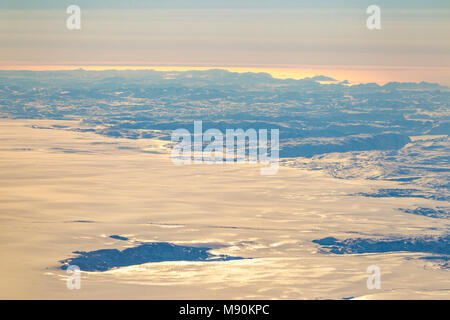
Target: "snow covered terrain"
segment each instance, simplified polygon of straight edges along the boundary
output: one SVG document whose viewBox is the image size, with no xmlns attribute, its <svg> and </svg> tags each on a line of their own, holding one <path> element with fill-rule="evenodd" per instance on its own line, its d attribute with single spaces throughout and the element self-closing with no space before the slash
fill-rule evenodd
<svg viewBox="0 0 450 320">
<path fill-rule="evenodd" d="M 183 72 L 123 71 L 90 72 L 80 70 L 63 72 L 0 72 L 0 298 L 58 298 L 79 299 L 104 298 L 305 299 L 376 299 L 383 298 L 450 299 L 449 248 L 450 90 L 437 84 L 417 83 L 364 84 L 349 86 L 345 83 L 322 84 L 313 79 L 279 80 L 264 74 L 235 74 L 221 70 Z M 170 131 L 179 128 L 191 128 L 194 120 L 202 120 L 205 129 L 250 128 L 278 128 L 280 132 L 280 170 L 275 176 L 260 176 L 260 164 L 212 165 L 203 164 L 175 165 L 170 158 Z M 68 290 L 66 266 L 77 262 L 81 269 L 81 290 Z M 381 269 L 381 289 L 367 289 L 367 268 L 374 265 Z"/>
</svg>

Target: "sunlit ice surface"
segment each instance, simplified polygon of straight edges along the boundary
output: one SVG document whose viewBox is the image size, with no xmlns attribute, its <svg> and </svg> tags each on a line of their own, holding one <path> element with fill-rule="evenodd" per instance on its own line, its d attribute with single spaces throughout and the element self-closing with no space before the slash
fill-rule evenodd
<svg viewBox="0 0 450 320">
<path fill-rule="evenodd" d="M 448 271 L 419 258 L 426 254 L 401 252 L 340 255 L 320 254 L 320 247 L 310 240 L 332 236 L 340 239 L 380 235 L 439 235 L 448 231 L 448 225 L 436 219 L 401 213 L 397 208 L 411 205 L 411 198 L 366 198 L 355 194 L 381 188 L 397 188 L 400 182 L 356 179 L 350 180 L 336 179 L 322 171 L 313 171 L 299 168 L 281 167 L 277 176 L 260 176 L 258 165 L 227 166 L 207 165 L 174 166 L 164 143 L 158 140 L 131 140 L 56 129 L 53 124 L 77 129 L 81 124 L 76 121 L 32 120 L 2 120 L 0 124 L 1 142 L 0 159 L 1 278 L 2 298 L 245 298 L 251 299 L 296 298 L 448 298 Z M 131 247 L 140 241 L 210 246 L 215 254 L 227 254 L 251 259 L 214 262 L 188 262 L 184 261 L 149 263 L 101 272 L 81 272 L 81 290 L 68 290 L 66 286 L 67 273 L 61 269 L 58 261 L 68 257 L 72 251 Z M 375 264 L 382 269 L 382 290 L 370 290 L 366 288 L 367 266 Z M 431 199 L 414 199 L 414 203 L 426 207 L 435 203 Z M 125 241 L 108 238 L 114 234 L 121 234 L 130 240 Z"/>
</svg>

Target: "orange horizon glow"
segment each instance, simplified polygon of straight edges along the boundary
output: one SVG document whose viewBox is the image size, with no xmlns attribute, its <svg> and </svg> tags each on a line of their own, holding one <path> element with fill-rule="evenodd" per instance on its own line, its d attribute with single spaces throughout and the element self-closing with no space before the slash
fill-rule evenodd
<svg viewBox="0 0 450 320">
<path fill-rule="evenodd" d="M 359 66 L 329 65 L 287 66 L 286 65 L 276 66 L 209 66 L 187 65 L 93 65 L 78 65 L 68 64 L 66 65 L 28 65 L 0 66 L 0 70 L 17 71 L 67 71 L 81 69 L 88 71 L 95 71 L 116 70 L 120 71 L 131 70 L 178 71 L 176 72 L 191 71 L 202 71 L 214 69 L 219 69 L 226 70 L 230 72 L 243 73 L 249 72 L 258 73 L 269 73 L 273 78 L 282 79 L 302 79 L 322 75 L 336 79 L 336 82 L 347 80 L 350 84 L 369 83 L 377 83 L 381 85 L 394 81 L 405 82 L 419 82 L 423 81 L 436 82 L 445 85 L 449 85 L 449 81 L 438 81 L 445 68 L 447 74 L 450 74 L 450 67 L 400 66 Z"/>
</svg>

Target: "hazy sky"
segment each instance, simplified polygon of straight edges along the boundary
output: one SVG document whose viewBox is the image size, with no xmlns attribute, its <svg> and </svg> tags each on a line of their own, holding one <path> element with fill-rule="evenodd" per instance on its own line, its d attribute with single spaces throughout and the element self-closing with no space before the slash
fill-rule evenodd
<svg viewBox="0 0 450 320">
<path fill-rule="evenodd" d="M 0 1 L 0 68 L 23 66 L 63 65 L 90 66 L 106 65 L 121 66 L 210 66 L 268 68 L 296 70 L 316 69 L 327 70 L 375 70 L 385 78 L 401 78 L 445 82 L 450 82 L 450 1 L 375 1 L 381 8 L 381 30 L 368 30 L 366 26 L 366 9 L 373 1 L 310 1 L 196 0 L 192 1 L 170 0 L 132 0 L 128 1 L 110 0 L 66 0 L 24 0 Z M 81 30 L 67 30 L 66 25 L 66 7 L 71 4 L 78 4 L 82 9 Z"/>
</svg>

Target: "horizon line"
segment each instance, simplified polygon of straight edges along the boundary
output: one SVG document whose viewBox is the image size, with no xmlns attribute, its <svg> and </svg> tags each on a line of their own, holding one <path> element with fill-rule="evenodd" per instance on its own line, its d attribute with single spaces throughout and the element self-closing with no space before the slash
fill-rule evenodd
<svg viewBox="0 0 450 320">
<path fill-rule="evenodd" d="M 417 83 L 424 82 L 436 83 L 440 85 L 449 87 L 450 83 L 443 83 L 438 80 L 428 79 L 411 79 L 410 75 L 401 75 L 401 73 L 406 73 L 419 70 L 438 71 L 442 72 L 443 68 L 448 68 L 450 73 L 450 67 L 424 66 L 400 66 L 346 65 L 304 65 L 244 66 L 204 65 L 174 64 L 151 64 L 147 65 L 141 64 L 129 64 L 125 65 L 107 64 L 81 64 L 33 65 L 16 65 L 4 66 L 0 65 L 0 71 L 71 71 L 75 70 L 94 71 L 102 71 L 113 70 L 117 71 L 150 70 L 163 72 L 166 71 L 184 72 L 189 71 L 204 71 L 216 69 L 239 73 L 265 73 L 269 74 L 276 79 L 290 79 L 297 80 L 319 76 L 326 76 L 334 79 L 336 81 L 318 81 L 326 83 L 336 83 L 347 81 L 352 85 L 360 84 L 375 83 L 382 85 L 391 82 Z M 397 75 L 389 77 L 389 73 L 397 73 Z M 406 77 L 407 82 L 399 78 Z"/>
</svg>

